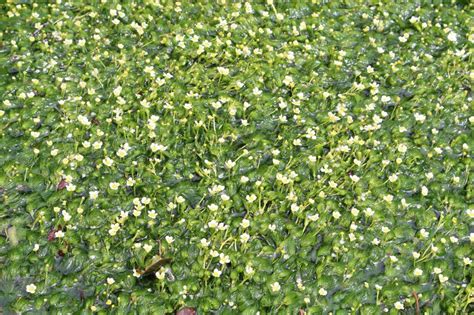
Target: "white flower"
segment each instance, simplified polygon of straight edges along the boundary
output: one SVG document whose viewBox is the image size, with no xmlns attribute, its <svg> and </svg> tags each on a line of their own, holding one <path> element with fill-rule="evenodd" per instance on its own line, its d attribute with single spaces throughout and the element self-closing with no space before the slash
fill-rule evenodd
<svg viewBox="0 0 474 315">
<path fill-rule="evenodd" d="M 55 237 L 58 238 L 63 238 L 65 234 L 62 230 L 58 230 L 60 231 L 55 232 Z"/>
<path fill-rule="evenodd" d="M 391 101 L 391 97 L 389 96 L 385 96 L 385 95 L 381 97 L 381 101 L 384 103 L 387 103 Z"/>
<path fill-rule="evenodd" d="M 89 198 L 92 200 L 94 200 L 98 198 L 98 196 L 99 192 L 97 191 L 90 191 L 89 194 Z"/>
<path fill-rule="evenodd" d="M 449 279 L 448 277 L 441 274 L 440 273 L 438 277 L 440 282 L 440 283 L 444 283 L 448 281 Z"/>
<path fill-rule="evenodd" d="M 257 87 L 255 87 L 252 92 L 254 92 L 252 93 L 256 96 L 260 96 L 262 93 L 262 91 Z"/>
<path fill-rule="evenodd" d="M 206 240 L 208 239 L 203 238 L 200 240 L 200 244 L 204 247 L 208 247 L 210 245 L 210 241 Z"/>
<path fill-rule="evenodd" d="M 398 301 L 394 303 L 394 307 L 398 310 L 404 310 L 404 304 L 402 302 Z"/>
<path fill-rule="evenodd" d="M 351 180 L 356 183 L 360 180 L 360 179 L 361 178 L 356 175 L 350 175 Z"/>
<path fill-rule="evenodd" d="M 391 203 L 393 200 L 393 195 L 388 194 L 383 196 L 384 201 L 388 202 L 386 203 Z"/>
<path fill-rule="evenodd" d="M 413 273 L 414 275 L 414 276 L 418 277 L 422 275 L 423 273 L 423 271 L 421 269 L 417 268 L 416 268 Z"/>
<path fill-rule="evenodd" d="M 230 258 L 229 256 L 224 254 L 225 253 L 220 253 L 219 258 L 220 256 L 219 263 L 223 265 L 230 263 Z"/>
<path fill-rule="evenodd" d="M 452 31 L 448 34 L 447 39 L 452 42 L 457 42 L 457 34 Z"/>
<path fill-rule="evenodd" d="M 109 185 L 110 189 L 115 190 L 117 190 L 119 188 L 120 184 L 116 182 L 111 182 Z"/>
<path fill-rule="evenodd" d="M 250 235 L 247 233 L 243 233 L 242 235 L 241 233 L 240 240 L 243 243 L 247 243 L 250 238 Z"/>
<path fill-rule="evenodd" d="M 33 250 L 35 252 L 39 250 L 40 246 L 39 244 L 35 244 Z"/>
<path fill-rule="evenodd" d="M 144 250 L 148 253 L 152 250 L 153 246 L 148 244 L 145 244 L 143 247 Z"/>
<path fill-rule="evenodd" d="M 91 123 L 90 122 L 86 116 L 80 115 L 78 116 L 78 120 L 82 125 L 89 126 L 90 126 Z"/>
<path fill-rule="evenodd" d="M 112 159 L 108 157 L 107 157 L 103 159 L 103 163 L 107 166 L 111 167 L 112 166 L 114 162 L 113 159 Z"/>
<path fill-rule="evenodd" d="M 228 169 L 232 169 L 236 164 L 235 162 L 231 160 L 227 160 L 225 163 L 226 168 Z"/>
<path fill-rule="evenodd" d="M 209 228 L 216 228 L 218 226 L 218 222 L 215 220 L 213 220 L 209 222 L 208 225 Z"/>
<path fill-rule="evenodd" d="M 427 187 L 426 186 L 422 186 L 421 193 L 423 196 L 427 196 L 429 191 Z"/>
<path fill-rule="evenodd" d="M 397 174 L 393 174 L 389 176 L 389 180 L 390 182 L 394 182 L 398 179 L 398 175 Z"/>
<path fill-rule="evenodd" d="M 326 296 L 328 292 L 324 288 L 320 288 L 318 292 L 318 294 L 322 296 Z"/>
<path fill-rule="evenodd" d="M 227 68 L 221 67 L 217 67 L 218 73 L 225 76 L 229 74 L 229 69 Z"/>
<path fill-rule="evenodd" d="M 120 229 L 120 225 L 117 223 L 113 224 L 111 224 L 111 228 L 108 230 L 110 231 L 108 231 L 111 236 L 115 236 Z"/>
<path fill-rule="evenodd" d="M 120 96 L 120 95 L 122 91 L 122 87 L 120 86 L 116 87 L 113 91 L 113 93 L 116 97 Z"/>
<path fill-rule="evenodd" d="M 422 114 L 416 113 L 414 115 L 416 121 L 418 121 L 422 123 L 426 120 L 426 116 Z"/>
<path fill-rule="evenodd" d="M 111 285 L 115 283 L 115 280 L 114 279 L 109 277 L 108 279 L 107 277 L 107 284 Z"/>
<path fill-rule="evenodd" d="M 29 293 L 33 294 L 35 293 L 37 288 L 35 284 L 30 284 L 26 286 L 26 291 Z"/>
<path fill-rule="evenodd" d="M 428 233 L 425 229 L 421 229 L 420 232 L 421 237 L 423 238 L 427 238 L 429 235 L 429 231 Z"/>
<path fill-rule="evenodd" d="M 167 147 L 160 144 L 152 143 L 150 147 L 150 150 L 151 148 L 152 152 L 156 152 L 158 151 L 162 152 L 166 151 Z"/>
<path fill-rule="evenodd" d="M 351 214 L 354 216 L 358 216 L 358 215 L 360 211 L 358 209 L 354 208 L 351 209 Z"/>
<path fill-rule="evenodd" d="M 166 272 L 162 267 L 160 270 L 155 273 L 155 276 L 158 278 L 156 279 L 163 280 L 165 278 Z"/>
<path fill-rule="evenodd" d="M 397 148 L 400 153 L 405 153 L 407 150 L 407 146 L 404 144 L 399 144 Z"/>
<path fill-rule="evenodd" d="M 300 208 L 296 203 L 292 203 L 291 206 L 291 211 L 293 212 L 297 212 L 301 209 Z"/>
<path fill-rule="evenodd" d="M 172 244 L 174 242 L 174 238 L 171 236 L 166 236 L 165 239 L 166 240 L 168 244 Z"/>
<path fill-rule="evenodd" d="M 277 282 L 273 282 L 275 283 L 271 284 L 271 288 L 272 292 L 276 292 L 280 291 L 281 287 L 279 283 Z"/>
<path fill-rule="evenodd" d="M 126 156 L 127 155 L 127 151 L 125 149 L 121 148 L 117 151 L 116 155 L 117 153 L 117 157 L 118 156 L 122 158 Z"/>
<path fill-rule="evenodd" d="M 126 182 L 126 186 L 130 187 L 135 185 L 136 182 L 133 178 L 129 177 Z"/>
<path fill-rule="evenodd" d="M 255 271 L 252 266 L 248 265 L 245 268 L 245 273 L 248 275 L 252 275 L 256 272 Z"/>
<path fill-rule="evenodd" d="M 215 211 L 217 211 L 219 207 L 215 204 L 210 204 L 209 206 L 208 204 L 208 209 L 214 212 Z"/>
<path fill-rule="evenodd" d="M 369 217 L 373 216 L 375 213 L 371 208 L 366 208 L 364 211 L 365 215 Z"/>
<path fill-rule="evenodd" d="M 222 273 L 221 271 L 216 268 L 215 268 L 212 273 L 212 276 L 218 278 L 219 278 Z"/>
<path fill-rule="evenodd" d="M 241 227 L 245 229 L 245 228 L 249 227 L 250 223 L 251 222 L 247 219 L 243 219 L 241 223 L 240 224 Z"/>
<path fill-rule="evenodd" d="M 257 198 L 258 197 L 254 194 L 250 195 L 246 195 L 246 198 L 247 202 L 251 203 L 255 201 Z"/>
<path fill-rule="evenodd" d="M 67 222 L 71 219 L 71 216 L 67 211 L 63 210 L 62 213 L 64 221 Z"/>
<path fill-rule="evenodd" d="M 293 78 L 290 76 L 285 76 L 284 80 L 283 81 L 284 84 L 291 87 L 292 86 L 294 85 Z"/>
<path fill-rule="evenodd" d="M 471 265 L 472 261 L 469 257 L 464 257 L 463 260 L 464 265 Z"/>
</svg>

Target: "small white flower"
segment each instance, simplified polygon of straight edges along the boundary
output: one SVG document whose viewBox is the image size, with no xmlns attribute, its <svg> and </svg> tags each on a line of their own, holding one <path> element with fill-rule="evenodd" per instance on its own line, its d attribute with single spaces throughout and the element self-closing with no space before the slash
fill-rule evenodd
<svg viewBox="0 0 474 315">
<path fill-rule="evenodd" d="M 213 220 L 209 222 L 208 225 L 209 228 L 216 228 L 218 226 L 218 222 L 215 220 Z"/>
<path fill-rule="evenodd" d="M 29 293 L 33 294 L 35 293 L 37 288 L 35 284 L 30 284 L 26 286 L 26 291 Z"/>
<path fill-rule="evenodd" d="M 229 73 L 229 69 L 227 68 L 221 67 L 217 67 L 218 73 L 222 75 L 227 76 Z"/>
<path fill-rule="evenodd" d="M 280 291 L 281 287 L 279 283 L 277 282 L 275 282 L 271 284 L 271 288 L 272 292 L 276 292 Z"/>
<path fill-rule="evenodd" d="M 245 269 L 245 273 L 248 275 L 251 275 L 255 273 L 255 271 L 252 266 L 248 265 L 247 265 Z"/>
<path fill-rule="evenodd" d="M 208 204 L 208 208 L 210 211 L 214 211 L 213 212 L 218 210 L 219 207 L 215 204 L 210 204 L 209 206 Z"/>
<path fill-rule="evenodd" d="M 222 272 L 216 268 L 215 268 L 212 273 L 212 276 L 218 278 L 221 276 Z"/>
<path fill-rule="evenodd" d="M 458 35 L 452 31 L 448 34 L 447 39 L 452 42 L 457 42 L 457 37 Z"/>
<path fill-rule="evenodd" d="M 444 283 L 448 281 L 449 279 L 449 277 L 442 275 L 444 274 L 439 274 L 438 276 L 440 283 Z"/>
<path fill-rule="evenodd" d="M 262 91 L 257 87 L 255 87 L 252 92 L 254 92 L 252 93 L 256 96 L 260 96 L 262 93 Z"/>
<path fill-rule="evenodd" d="M 167 147 L 160 144 L 154 143 L 152 143 L 150 147 L 150 148 L 152 151 L 153 152 L 158 152 L 156 151 L 162 152 L 166 151 Z"/>
<path fill-rule="evenodd" d="M 287 77 L 286 75 L 283 81 L 284 84 L 291 87 L 292 86 L 294 85 L 293 79 L 292 77 L 287 75 Z"/>
<path fill-rule="evenodd" d="M 381 101 L 384 103 L 387 103 L 391 101 L 391 97 L 389 96 L 385 96 L 385 95 L 381 97 Z"/>
<path fill-rule="evenodd" d="M 407 150 L 407 146 L 404 144 L 399 144 L 397 148 L 400 153 L 405 153 Z"/>
<path fill-rule="evenodd" d="M 394 303 L 394 307 L 398 310 L 404 310 L 404 304 L 402 302 L 398 301 Z"/>
<path fill-rule="evenodd" d="M 71 216 L 67 211 L 63 210 L 62 213 L 64 221 L 67 222 L 71 219 Z"/>
<path fill-rule="evenodd" d="M 360 177 L 356 175 L 350 175 L 351 180 L 356 183 L 360 180 Z"/>
<path fill-rule="evenodd" d="M 166 272 L 163 268 L 162 269 L 156 272 L 155 275 L 158 278 L 156 279 L 163 280 L 165 278 Z"/>
<path fill-rule="evenodd" d="M 98 198 L 98 196 L 99 192 L 97 191 L 90 191 L 89 194 L 89 198 L 92 200 L 94 200 Z"/>
<path fill-rule="evenodd" d="M 393 174 L 389 176 L 389 180 L 390 182 L 394 182 L 398 179 L 398 175 L 397 174 Z"/>
<path fill-rule="evenodd" d="M 250 223 L 251 222 L 247 219 L 243 219 L 241 223 L 240 224 L 241 227 L 244 228 L 244 229 L 249 227 Z"/>
<path fill-rule="evenodd" d="M 116 97 L 120 96 L 120 95 L 122 91 L 122 87 L 120 86 L 116 87 L 113 91 L 113 93 Z"/>
<path fill-rule="evenodd" d="M 133 272 L 133 276 L 137 278 L 139 278 L 141 275 L 134 267 Z"/>
<path fill-rule="evenodd" d="M 426 186 L 422 186 L 421 193 L 423 196 L 427 196 L 429 191 L 427 187 Z"/>
<path fill-rule="evenodd" d="M 418 277 L 422 275 L 423 274 L 423 270 L 422 270 L 418 268 L 416 268 L 413 273 L 414 275 L 414 276 Z"/>
<path fill-rule="evenodd" d="M 226 168 L 228 169 L 232 169 L 236 164 L 235 162 L 231 160 L 227 160 L 225 163 Z"/>
<path fill-rule="evenodd" d="M 143 247 L 144 250 L 148 253 L 152 250 L 153 246 L 148 244 L 145 244 Z"/>
<path fill-rule="evenodd" d="M 328 292 L 323 288 L 321 288 L 318 290 L 318 294 L 322 296 L 326 296 Z"/>
<path fill-rule="evenodd" d="M 174 238 L 171 236 L 166 236 L 165 239 L 166 240 L 168 244 L 172 244 L 174 242 Z"/>
<path fill-rule="evenodd" d="M 109 185 L 110 189 L 115 190 L 117 190 L 119 188 L 120 184 L 116 182 L 111 182 Z"/>
<path fill-rule="evenodd" d="M 110 277 L 106 279 L 107 283 L 107 284 L 111 285 L 115 283 L 115 280 L 112 278 Z"/>
<path fill-rule="evenodd" d="M 428 233 L 425 229 L 421 229 L 420 232 L 421 237 L 423 238 L 427 238 L 429 235 L 429 231 Z"/>
<path fill-rule="evenodd" d="M 247 202 L 252 203 L 257 199 L 257 196 L 254 194 L 250 195 L 247 195 L 246 198 Z"/>
<path fill-rule="evenodd" d="M 240 240 L 241 242 L 245 244 L 246 243 L 247 243 L 250 238 L 250 235 L 247 233 L 243 233 L 242 235 L 241 233 Z"/>
</svg>

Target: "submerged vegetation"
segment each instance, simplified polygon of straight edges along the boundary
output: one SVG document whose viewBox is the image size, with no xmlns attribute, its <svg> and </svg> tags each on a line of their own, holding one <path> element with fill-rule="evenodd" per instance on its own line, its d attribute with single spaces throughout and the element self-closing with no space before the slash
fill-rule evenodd
<svg viewBox="0 0 474 315">
<path fill-rule="evenodd" d="M 172 313 L 186 307 L 185 312 L 225 314 L 371 314 L 404 312 L 408 314 L 466 314 L 474 309 L 472 280 L 474 196 L 473 179 L 471 175 L 474 115 L 472 101 L 474 24 L 471 7 L 464 1 L 256 1 L 232 3 L 228 1 L 67 1 L 8 1 L 0 6 L 0 307 L 7 313 Z"/>
</svg>

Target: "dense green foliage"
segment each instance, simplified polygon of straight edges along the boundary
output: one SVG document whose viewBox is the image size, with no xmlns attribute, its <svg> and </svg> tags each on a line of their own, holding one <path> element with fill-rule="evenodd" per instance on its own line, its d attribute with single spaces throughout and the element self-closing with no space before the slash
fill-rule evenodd
<svg viewBox="0 0 474 315">
<path fill-rule="evenodd" d="M 232 3 L 224 1 L 132 1 L 104 0 L 43 2 L 23 0 L 0 5 L 0 306 L 8 313 L 172 313 L 186 305 L 203 314 L 306 313 L 310 314 L 449 313 L 465 314 L 472 310 L 472 280 L 474 191 L 471 172 L 474 116 L 471 90 L 474 73 L 472 68 L 473 16 L 467 1 L 383 1 L 271 1 Z"/>
</svg>

